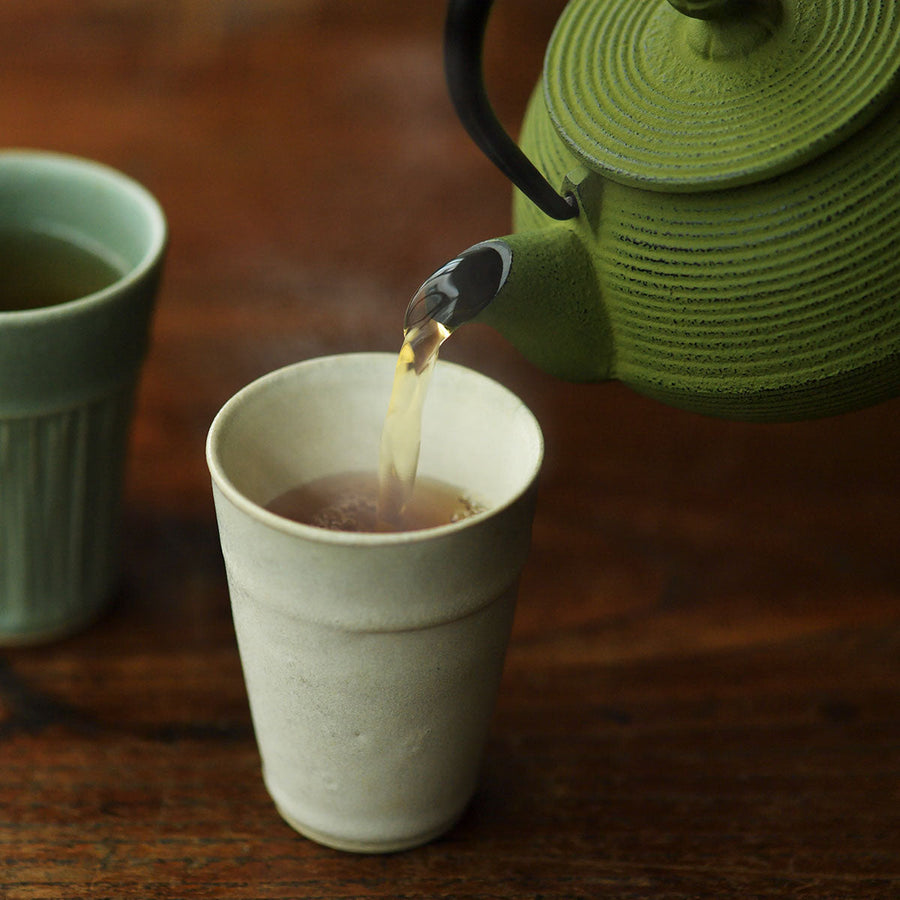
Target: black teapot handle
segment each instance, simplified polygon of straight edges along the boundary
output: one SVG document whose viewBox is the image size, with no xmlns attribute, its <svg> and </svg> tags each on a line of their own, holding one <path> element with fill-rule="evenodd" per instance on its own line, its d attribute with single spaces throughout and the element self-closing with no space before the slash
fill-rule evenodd
<svg viewBox="0 0 900 900">
<path fill-rule="evenodd" d="M 451 99 L 462 123 L 479 148 L 513 183 L 527 197 L 549 216 L 560 221 L 578 215 L 578 207 L 573 197 L 560 195 L 520 149 L 498 121 L 487 98 L 484 85 L 482 55 L 485 29 L 493 0 L 449 0 L 444 33 L 444 55 L 445 73 Z"/>
</svg>

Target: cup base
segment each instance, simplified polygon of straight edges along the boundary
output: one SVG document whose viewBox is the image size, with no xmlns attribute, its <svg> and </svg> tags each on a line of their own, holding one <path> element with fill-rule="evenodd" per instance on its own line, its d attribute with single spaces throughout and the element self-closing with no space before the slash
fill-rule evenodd
<svg viewBox="0 0 900 900">
<path fill-rule="evenodd" d="M 317 843 L 335 850 L 360 854 L 388 854 L 412 849 L 424 845 L 446 833 L 460 820 L 465 809 L 461 810 L 439 825 L 426 831 L 402 837 L 394 837 L 383 840 L 360 840 L 322 832 L 298 820 L 276 802 L 276 809 L 286 823 L 303 836 Z"/>
<path fill-rule="evenodd" d="M 40 626 L 19 631 L 5 630 L 0 625 L 0 648 L 12 648 L 38 646 L 51 643 L 77 634 L 86 630 L 105 614 L 111 604 L 110 599 L 78 616 L 49 625 Z"/>
</svg>

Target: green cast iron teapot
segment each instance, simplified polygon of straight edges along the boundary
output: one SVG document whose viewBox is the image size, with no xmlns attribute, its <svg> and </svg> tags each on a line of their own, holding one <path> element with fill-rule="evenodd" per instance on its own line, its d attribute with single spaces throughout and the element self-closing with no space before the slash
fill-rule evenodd
<svg viewBox="0 0 900 900">
<path fill-rule="evenodd" d="M 460 307 L 445 314 L 450 326 L 473 317 L 493 325 L 538 366 L 567 380 L 620 380 L 638 391 L 680 408 L 733 419 L 782 421 L 812 418 L 860 408 L 900 394 L 900 2 L 896 0 L 570 0 L 556 27 L 546 54 L 543 78 L 529 103 L 518 147 L 501 128 L 484 94 L 481 54 L 490 1 L 452 0 L 447 13 L 445 59 L 449 91 L 465 127 L 483 150 L 515 183 L 513 235 L 477 244 L 447 266 L 480 282 Z"/>
</svg>

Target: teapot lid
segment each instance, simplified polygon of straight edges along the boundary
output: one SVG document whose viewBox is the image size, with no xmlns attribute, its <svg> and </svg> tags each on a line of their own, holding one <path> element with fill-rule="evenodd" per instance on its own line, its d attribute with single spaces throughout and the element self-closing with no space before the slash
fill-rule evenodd
<svg viewBox="0 0 900 900">
<path fill-rule="evenodd" d="M 815 158 L 870 122 L 900 85 L 900 2 L 894 0 L 571 0 L 557 25 L 545 60 L 544 89 L 550 115 L 572 151 L 588 166 L 619 182 L 662 190 L 690 191 L 741 185 L 776 175 Z"/>
</svg>

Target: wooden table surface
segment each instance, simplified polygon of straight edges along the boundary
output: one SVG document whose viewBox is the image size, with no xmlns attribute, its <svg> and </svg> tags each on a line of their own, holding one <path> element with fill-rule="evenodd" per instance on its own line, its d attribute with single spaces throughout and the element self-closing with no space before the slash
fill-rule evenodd
<svg viewBox="0 0 900 900">
<path fill-rule="evenodd" d="M 452 114 L 441 77 L 442 3 L 405 0 L 4 0 L 0 7 L 0 141 L 7 146 L 33 146 L 89 156 L 117 166 L 149 186 L 168 212 L 172 247 L 137 409 L 125 495 L 123 584 L 108 615 L 83 634 L 46 647 L 0 651 L 0 898 L 679 898 L 900 898 L 900 401 L 830 420 L 781 427 L 726 423 L 671 410 L 615 384 L 568 386 L 535 370 L 494 334 L 474 326 L 454 334 L 443 355 L 489 373 L 519 392 L 543 423 L 548 448 L 534 535 L 480 788 L 464 821 L 432 845 L 397 855 L 364 857 L 327 850 L 298 836 L 280 820 L 263 788 L 231 621 L 204 455 L 205 432 L 217 408 L 244 383 L 280 365 L 330 352 L 398 348 L 403 309 L 418 283 L 461 248 L 509 230 L 509 186 L 472 145 Z M 487 80 L 500 117 L 515 130 L 561 1 L 504 0 L 497 5 L 488 39 Z"/>
</svg>

